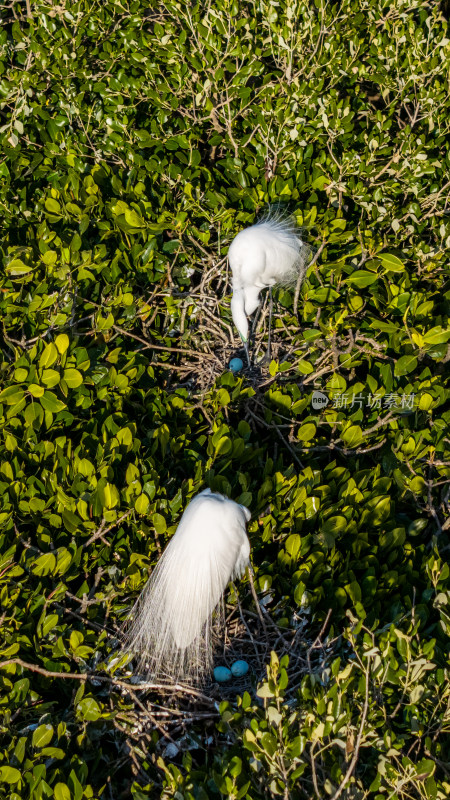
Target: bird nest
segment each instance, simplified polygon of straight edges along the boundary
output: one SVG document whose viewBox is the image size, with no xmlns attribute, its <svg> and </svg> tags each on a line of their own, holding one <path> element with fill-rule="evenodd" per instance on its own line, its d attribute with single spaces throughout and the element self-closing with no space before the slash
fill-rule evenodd
<svg viewBox="0 0 450 800">
<path fill-rule="evenodd" d="M 245 660 L 249 666 L 248 674 L 225 683 L 219 683 L 209 674 L 199 688 L 182 683 L 154 683 L 136 675 L 121 681 L 122 694 L 128 695 L 132 705 L 126 715 L 128 725 L 132 727 L 133 739 L 144 740 L 156 730 L 162 735 L 158 747 L 169 760 L 185 750 L 199 747 L 214 741 L 217 736 L 216 722 L 220 717 L 220 705 L 224 700 L 235 706 L 237 697 L 247 691 L 255 704 L 263 705 L 263 701 L 257 694 L 258 687 L 267 677 L 267 667 L 273 650 L 280 660 L 286 654 L 289 658 L 288 670 L 289 684 L 284 693 L 285 703 L 294 702 L 302 680 L 306 674 L 314 674 L 323 681 L 328 665 L 335 656 L 337 639 L 326 639 L 326 631 L 331 614 L 331 609 L 320 631 L 313 639 L 308 634 L 310 623 L 309 614 L 297 615 L 291 621 L 291 627 L 284 627 L 276 622 L 266 608 L 271 596 L 264 597 L 257 607 L 259 613 L 242 605 L 235 592 L 236 603 L 225 606 L 226 615 L 220 638 L 216 637 L 214 665 L 230 667 L 236 660 Z M 247 605 L 248 596 L 242 600 Z"/>
<path fill-rule="evenodd" d="M 283 342 L 274 335 L 269 354 L 267 350 L 269 337 L 269 298 L 267 292 L 263 293 L 262 305 L 253 316 L 250 345 L 252 365 L 248 365 L 243 347 L 229 317 L 228 311 L 231 293 L 228 271 L 225 265 L 226 258 L 216 263 L 206 264 L 199 273 L 200 278 L 192 277 L 193 284 L 189 292 L 182 292 L 173 285 L 159 292 L 148 301 L 148 308 L 154 310 L 153 316 L 161 305 L 161 312 L 167 299 L 175 300 L 178 308 L 178 318 L 176 328 L 172 331 L 174 347 L 155 349 L 153 360 L 168 369 L 168 388 L 186 388 L 195 395 L 202 395 L 214 386 L 217 380 L 229 367 L 230 359 L 241 358 L 244 367 L 239 373 L 252 385 L 256 387 L 270 378 L 269 367 L 271 358 L 277 361 L 286 356 L 290 348 L 291 336 L 283 320 L 286 310 L 277 308 L 277 303 L 274 304 L 273 326 L 283 329 Z M 146 323 L 142 319 L 144 331 L 147 334 Z"/>
</svg>

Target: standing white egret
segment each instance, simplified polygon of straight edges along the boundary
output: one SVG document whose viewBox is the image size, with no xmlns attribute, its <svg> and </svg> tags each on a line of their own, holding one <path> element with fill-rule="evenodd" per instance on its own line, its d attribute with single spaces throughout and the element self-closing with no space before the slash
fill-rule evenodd
<svg viewBox="0 0 450 800">
<path fill-rule="evenodd" d="M 292 218 L 283 217 L 278 214 L 268 214 L 257 223 L 239 232 L 233 240 L 228 251 L 228 258 L 232 273 L 233 294 L 231 301 L 231 309 L 233 321 L 244 344 L 248 363 L 250 363 L 248 347 L 249 329 L 247 317 L 256 310 L 260 302 L 260 293 L 262 289 L 279 284 L 289 285 L 296 282 L 299 276 L 303 277 L 306 267 L 306 259 L 308 251 L 301 238 L 299 229 Z M 270 330 L 272 307 L 272 297 L 270 297 L 269 338 L 268 354 L 270 351 Z"/>
<path fill-rule="evenodd" d="M 132 613 L 132 622 L 127 633 L 127 650 L 138 654 L 141 668 L 152 678 L 174 681 L 181 679 L 196 681 L 211 667 L 213 614 L 219 605 L 228 582 L 234 577 L 240 577 L 249 563 L 250 547 L 245 524 L 252 518 L 247 508 L 207 488 L 191 500 L 182 517 L 177 529 L 156 566 Z"/>
</svg>

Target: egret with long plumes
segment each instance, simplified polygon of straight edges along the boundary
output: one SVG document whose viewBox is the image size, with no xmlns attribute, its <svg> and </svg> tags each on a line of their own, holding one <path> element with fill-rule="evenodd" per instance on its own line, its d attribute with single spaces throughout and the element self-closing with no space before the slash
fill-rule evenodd
<svg viewBox="0 0 450 800">
<path fill-rule="evenodd" d="M 182 679 L 197 683 L 211 668 L 213 652 L 212 637 L 215 613 L 219 616 L 224 591 L 229 581 L 242 575 L 249 563 L 250 546 L 245 527 L 251 516 L 247 508 L 207 488 L 191 500 L 182 517 L 177 529 L 156 566 L 132 613 L 132 621 L 126 634 L 126 650 L 138 654 L 140 667 L 149 677 L 173 682 Z"/>
<path fill-rule="evenodd" d="M 229 262 L 232 273 L 232 283 L 233 293 L 231 301 L 231 309 L 233 321 L 243 342 L 248 362 L 250 364 L 248 347 L 249 333 L 248 317 L 256 310 L 260 302 L 260 291 L 267 287 L 271 288 L 276 285 L 291 285 L 304 277 L 309 249 L 302 241 L 299 229 L 294 219 L 276 214 L 268 214 L 253 226 L 244 229 L 238 233 L 231 243 L 228 253 Z M 268 353 L 270 353 L 270 332 L 271 318 L 269 320 L 269 338 Z M 270 318 L 272 311 L 272 299 L 270 295 Z"/>
</svg>

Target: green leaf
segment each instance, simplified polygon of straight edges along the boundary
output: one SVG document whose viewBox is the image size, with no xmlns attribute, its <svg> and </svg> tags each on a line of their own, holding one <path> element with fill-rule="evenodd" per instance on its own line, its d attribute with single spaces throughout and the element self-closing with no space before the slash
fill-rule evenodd
<svg viewBox="0 0 450 800">
<path fill-rule="evenodd" d="M 45 208 L 51 213 L 60 215 L 61 211 L 61 207 L 59 203 L 56 199 L 52 198 L 47 198 L 45 202 Z"/>
<path fill-rule="evenodd" d="M 372 526 L 380 526 L 389 518 L 391 510 L 391 501 L 389 497 L 382 497 L 377 503 L 371 510 L 368 516 L 368 520 Z"/>
<path fill-rule="evenodd" d="M 347 528 L 348 524 L 346 518 L 341 515 L 336 515 L 330 517 L 322 523 L 321 528 L 323 531 L 335 534 L 344 533 Z"/>
<path fill-rule="evenodd" d="M 69 388 L 76 388 L 80 386 L 83 382 L 83 376 L 81 372 L 76 369 L 72 368 L 64 369 L 64 374 L 63 376 L 66 383 Z"/>
<path fill-rule="evenodd" d="M 359 446 L 363 441 L 363 433 L 361 427 L 358 425 L 352 425 L 341 433 L 341 438 L 345 445 L 350 448 L 355 448 Z"/>
<path fill-rule="evenodd" d="M 339 294 L 336 290 L 331 287 L 321 287 L 314 290 L 309 293 L 309 298 L 321 304 L 334 302 L 339 296 Z"/>
<path fill-rule="evenodd" d="M 71 793 L 67 785 L 59 781 L 54 787 L 54 800 L 71 800 Z"/>
<path fill-rule="evenodd" d="M 38 748 L 44 747 L 49 744 L 54 734 L 54 730 L 52 725 L 48 724 L 43 724 L 34 730 L 32 737 L 32 743 L 33 747 Z"/>
<path fill-rule="evenodd" d="M 11 784 L 17 784 L 21 779 L 21 774 L 19 770 L 13 767 L 6 765 L 2 765 L 4 766 L 0 766 L 0 782 Z"/>
<path fill-rule="evenodd" d="M 433 774 L 435 772 L 436 766 L 435 762 L 431 759 L 424 758 L 419 761 L 415 766 L 416 772 L 416 779 L 423 779 L 428 776 Z"/>
<path fill-rule="evenodd" d="M 423 339 L 426 344 L 433 345 L 447 342 L 450 338 L 450 329 L 444 330 L 441 326 L 437 326 L 430 329 L 423 335 Z"/>
<path fill-rule="evenodd" d="M 307 442 L 314 438 L 316 431 L 316 426 L 312 423 L 307 423 L 302 425 L 297 433 L 297 437 L 299 441 Z"/>
<path fill-rule="evenodd" d="M 28 385 L 28 390 L 33 397 L 37 398 L 41 398 L 44 394 L 45 390 L 42 386 L 32 383 Z"/>
<path fill-rule="evenodd" d="M 141 228 L 145 227 L 145 223 L 141 216 L 133 209 L 127 208 L 124 215 L 126 221 L 130 227 Z"/>
<path fill-rule="evenodd" d="M 388 253 L 382 253 L 377 255 L 378 256 L 385 270 L 389 272 L 405 272 L 405 266 L 401 260 L 396 256 L 392 254 Z"/>
<path fill-rule="evenodd" d="M 41 757 L 45 757 L 49 758 L 62 760 L 67 755 L 63 749 L 56 747 L 45 747 L 40 751 L 39 756 Z"/>
<path fill-rule="evenodd" d="M 166 532 L 167 527 L 165 518 L 159 513 L 155 513 L 152 517 L 152 523 L 154 527 L 157 534 L 162 534 Z"/>
<path fill-rule="evenodd" d="M 39 368 L 49 368 L 54 363 L 55 363 L 58 357 L 58 351 L 53 342 L 46 345 L 40 357 L 39 362 Z"/>
<path fill-rule="evenodd" d="M 103 508 L 111 509 L 118 505 L 120 500 L 118 491 L 115 485 L 114 485 L 106 481 L 102 486 L 99 482 L 98 488 L 101 501 Z"/>
<path fill-rule="evenodd" d="M 27 380 L 28 376 L 28 370 L 23 368 L 17 368 L 14 373 L 14 377 L 17 382 L 23 382 Z"/>
<path fill-rule="evenodd" d="M 322 190 L 330 183 L 330 179 L 327 176 L 323 175 L 319 175 L 312 183 L 312 188 Z"/>
<path fill-rule="evenodd" d="M 31 571 L 35 574 L 41 576 L 49 575 L 54 573 L 56 566 L 56 556 L 52 553 L 45 553 L 40 556 L 32 563 L 31 567 Z"/>
<path fill-rule="evenodd" d="M 299 534 L 291 534 L 287 539 L 285 545 L 286 552 L 294 559 L 296 559 L 300 550 L 301 544 L 301 539 Z"/>
<path fill-rule="evenodd" d="M 137 513 L 143 515 L 147 513 L 149 506 L 149 499 L 146 494 L 142 493 L 144 494 L 139 495 L 135 501 L 135 509 Z"/>
<path fill-rule="evenodd" d="M 301 374 L 306 375 L 311 374 L 314 370 L 314 368 L 312 364 L 304 359 L 301 359 L 297 364 L 297 368 Z"/>
<path fill-rule="evenodd" d="M 57 561 L 55 570 L 56 574 L 62 575 L 66 573 L 73 561 L 73 557 L 70 551 L 64 547 L 60 547 L 57 552 Z M 66 514 L 68 512 L 63 512 Z"/>
<path fill-rule="evenodd" d="M 425 392 L 420 395 L 418 403 L 418 407 L 422 410 L 429 410 L 433 406 L 434 400 L 433 396 L 429 393 Z"/>
<path fill-rule="evenodd" d="M 413 536 L 417 536 L 427 527 L 428 523 L 428 519 L 419 518 L 410 523 L 408 530 L 408 535 Z"/>
<path fill-rule="evenodd" d="M 47 369 L 43 371 L 42 377 L 42 381 L 46 387 L 52 388 L 57 385 L 60 381 L 60 373 L 56 370 L 51 369 Z M 42 390 L 42 394 L 36 396 L 42 396 L 45 390 Z"/>
<path fill-rule="evenodd" d="M 57 253 L 54 251 L 48 250 L 42 257 L 43 262 L 47 265 L 52 265 L 56 263 L 57 261 Z"/>
<path fill-rule="evenodd" d="M 24 393 L 23 389 L 15 386 L 11 386 L 3 390 L 0 394 L 0 402 L 5 403 L 8 405 L 15 405 L 21 401 L 24 397 Z"/>
<path fill-rule="evenodd" d="M 270 698 L 274 696 L 274 692 L 270 689 L 268 683 L 264 683 L 263 685 L 258 688 L 256 693 L 258 697 L 265 698 Z"/>
<path fill-rule="evenodd" d="M 282 722 L 283 716 L 281 712 L 274 706 L 269 706 L 267 710 L 267 715 L 269 722 L 273 725 L 277 726 Z"/>
<path fill-rule="evenodd" d="M 100 718 L 101 714 L 100 708 L 97 702 L 91 697 L 85 697 L 78 703 L 76 707 L 77 715 L 81 717 L 83 720 L 93 722 Z"/>
<path fill-rule="evenodd" d="M 364 288 L 374 283 L 378 278 L 378 274 L 364 270 L 356 270 L 353 274 L 349 276 L 345 279 L 345 283 L 348 283 L 359 287 Z"/>
<path fill-rule="evenodd" d="M 69 638 L 70 647 L 74 651 L 81 645 L 84 640 L 84 638 L 82 634 L 78 631 L 72 631 Z"/>
<path fill-rule="evenodd" d="M 68 349 L 70 342 L 69 337 L 65 334 L 59 334 L 55 340 L 55 345 L 59 353 L 62 354 Z"/>
<path fill-rule="evenodd" d="M 217 456 L 221 455 L 225 455 L 232 450 L 232 444 L 230 438 L 227 436 L 223 436 L 215 443 L 215 455 Z"/>
<path fill-rule="evenodd" d="M 56 413 L 66 408 L 66 405 L 58 399 L 54 393 L 50 391 L 45 391 L 44 395 L 40 399 L 41 404 L 46 411 L 50 411 Z"/>
<path fill-rule="evenodd" d="M 221 406 L 225 406 L 229 404 L 231 400 L 230 396 L 227 390 L 223 388 L 222 388 L 217 392 L 217 397 L 218 401 Z"/>
<path fill-rule="evenodd" d="M 32 271 L 32 268 L 19 259 L 13 259 L 6 267 L 7 272 L 12 276 L 17 276 L 19 277 L 28 273 Z"/>
<path fill-rule="evenodd" d="M 416 357 L 413 354 L 400 357 L 396 362 L 394 368 L 394 376 L 399 377 L 405 375 L 413 371 L 416 367 L 418 362 Z"/>
</svg>

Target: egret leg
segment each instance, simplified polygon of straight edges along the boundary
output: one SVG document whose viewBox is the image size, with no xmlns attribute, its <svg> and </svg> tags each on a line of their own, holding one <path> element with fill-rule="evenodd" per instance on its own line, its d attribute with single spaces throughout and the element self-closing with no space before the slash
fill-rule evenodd
<svg viewBox="0 0 450 800">
<path fill-rule="evenodd" d="M 251 364 L 250 362 L 249 351 L 248 343 L 247 342 L 243 342 L 243 344 L 246 356 L 247 362 L 248 367 L 250 368 Z"/>
</svg>

